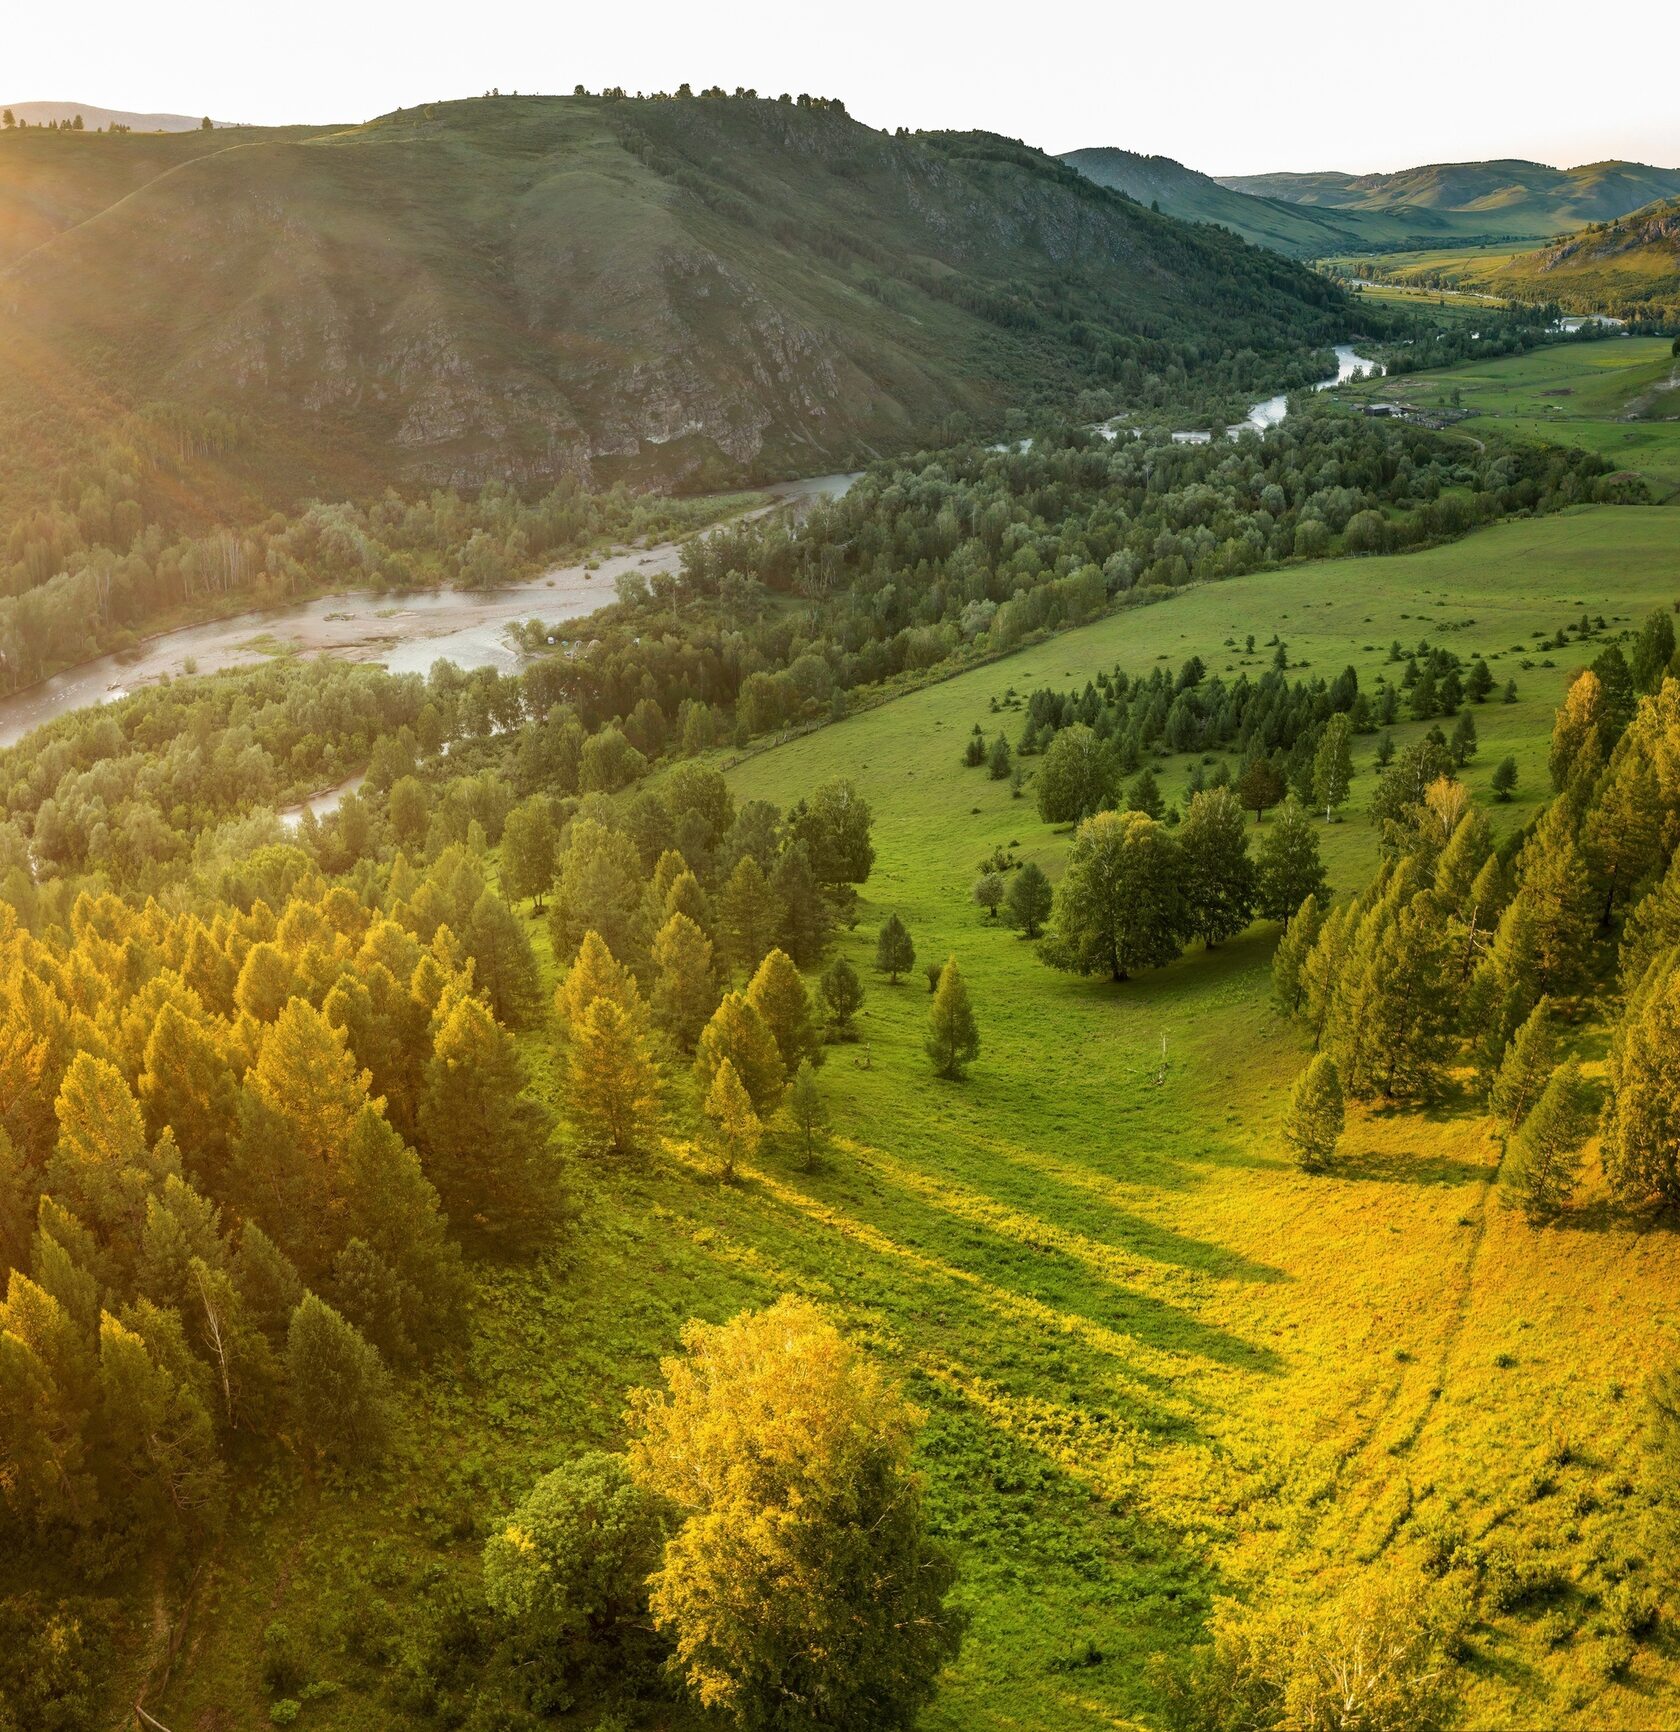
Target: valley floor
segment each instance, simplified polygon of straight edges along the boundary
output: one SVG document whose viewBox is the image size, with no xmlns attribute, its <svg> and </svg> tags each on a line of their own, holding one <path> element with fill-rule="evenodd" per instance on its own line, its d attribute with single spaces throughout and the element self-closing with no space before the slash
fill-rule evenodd
<svg viewBox="0 0 1680 1732">
<path fill-rule="evenodd" d="M 1680 1726 L 1673 1657 L 1644 1646 L 1617 1679 L 1587 1601 L 1650 1549 L 1636 1516 L 1642 1382 L 1680 1343 L 1680 1237 L 1614 1216 L 1595 1190 L 1564 1226 L 1533 1231 L 1491 1194 L 1499 1150 L 1466 1094 L 1428 1113 L 1352 1114 L 1337 1172 L 1308 1178 L 1287 1159 L 1277 1129 L 1306 1041 L 1269 1003 L 1270 927 L 1122 986 L 1058 975 L 968 898 L 981 859 L 1009 844 L 1057 877 L 1069 838 L 960 757 L 972 724 L 1018 736 L 1011 695 L 1202 655 L 1211 671 L 1263 672 L 1274 632 L 1297 667 L 1332 677 L 1350 660 L 1369 690 L 1395 639 L 1484 654 L 1521 699 L 1475 709 L 1482 749 L 1465 777 L 1498 828 L 1522 823 L 1539 804 L 1550 721 L 1576 652 L 1540 653 L 1532 643 L 1590 610 L 1615 634 L 1680 593 L 1680 546 L 1670 512 L 1602 507 L 1503 525 L 1411 557 L 1313 564 L 1202 587 L 1057 638 L 737 763 L 734 793 L 789 804 L 830 775 L 854 776 L 874 808 L 877 860 L 857 928 L 840 945 L 867 982 L 861 1044 L 828 1051 L 834 1145 L 814 1172 L 780 1146 L 726 1187 L 680 1133 L 644 1171 L 578 1174 L 579 1223 L 560 1255 L 481 1286 L 471 1361 L 457 1382 L 415 1393 L 405 1460 L 322 1527 L 312 1486 L 282 1473 L 248 1494 L 246 1538 L 207 1565 L 159 1716 L 172 1727 L 233 1728 L 260 1716 L 260 1630 L 277 1617 L 302 1634 L 333 1690 L 306 1704 L 303 1725 L 360 1729 L 395 1723 L 365 1633 L 402 1624 L 406 1602 L 468 1575 L 486 1524 L 576 1448 L 615 1439 L 625 1389 L 649 1378 L 687 1316 L 721 1317 L 790 1289 L 830 1305 L 903 1376 L 930 1419 L 922 1453 L 937 1527 L 959 1552 L 970 1638 L 926 1724 L 941 1729 L 1124 1727 L 1158 1722 L 1146 1661 L 1197 1643 L 1214 1594 L 1322 1594 L 1337 1579 L 1414 1568 L 1435 1528 L 1497 1538 L 1562 1572 L 1550 1602 L 1479 1627 L 1466 1668 L 1468 1726 Z M 869 969 L 876 927 L 894 909 L 909 923 L 921 963 L 959 957 L 985 1042 L 966 1083 L 936 1083 L 920 1047 L 929 999 L 919 970 L 895 987 Z M 1376 862 L 1363 807 L 1376 781 L 1365 738 L 1349 818 L 1321 832 L 1333 883 L 1351 890 Z M 1488 778 L 1508 752 L 1521 766 L 1517 801 L 1495 805 Z M 1159 772 L 1167 799 L 1182 798 L 1190 759 Z M 539 1075 L 551 1064 L 540 1035 L 527 1043 Z"/>
</svg>

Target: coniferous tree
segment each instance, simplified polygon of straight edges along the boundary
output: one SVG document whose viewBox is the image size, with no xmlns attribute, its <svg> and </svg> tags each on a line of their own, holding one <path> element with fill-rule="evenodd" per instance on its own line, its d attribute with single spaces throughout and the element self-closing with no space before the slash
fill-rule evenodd
<svg viewBox="0 0 1680 1732">
<path fill-rule="evenodd" d="M 803 844 L 794 841 L 782 849 L 771 875 L 771 888 L 784 914 L 778 942 L 800 968 L 813 967 L 829 944 L 833 923 L 831 910 L 811 867 Z"/>
<path fill-rule="evenodd" d="M 1654 1200 L 1669 1207 L 1680 1201 L 1680 1091 L 1674 1084 L 1680 1072 L 1680 951 L 1671 951 L 1651 964 L 1629 997 L 1613 1036 L 1607 1064 L 1609 1087 L 1603 1127 L 1605 1168 L 1615 1192 L 1626 1201 Z"/>
<path fill-rule="evenodd" d="M 1543 1092 L 1556 1064 L 1556 1040 L 1550 999 L 1542 997 L 1507 1047 L 1488 1096 L 1491 1114 L 1502 1123 L 1508 1136 L 1517 1132 Z"/>
<path fill-rule="evenodd" d="M 731 968 L 749 980 L 765 956 L 775 947 L 785 921 L 784 911 L 756 858 L 745 854 L 734 867 L 719 900 L 719 925 L 724 956 Z"/>
<path fill-rule="evenodd" d="M 1000 733 L 987 751 L 987 763 L 990 779 L 995 781 L 1007 779 L 1011 773 L 1012 755 L 1009 744 L 1004 735 Z"/>
<path fill-rule="evenodd" d="M 1468 764 L 1476 755 L 1479 748 L 1478 735 L 1474 720 L 1469 711 L 1459 714 L 1450 742 L 1450 750 L 1455 764 L 1461 768 Z"/>
<path fill-rule="evenodd" d="M 1277 805 L 1283 800 L 1286 790 L 1284 779 L 1265 756 L 1255 753 L 1246 763 L 1237 782 L 1235 792 L 1244 810 L 1254 810 L 1257 824 L 1262 823 L 1265 810 Z"/>
<path fill-rule="evenodd" d="M 1315 895 L 1307 895 L 1285 929 L 1273 957 L 1272 972 L 1275 996 L 1279 1004 L 1292 1015 L 1298 1013 L 1304 1005 L 1306 994 L 1305 964 L 1318 941 L 1324 918 L 1321 904 Z"/>
<path fill-rule="evenodd" d="M 601 935 L 591 930 L 585 933 L 567 974 L 555 992 L 555 1009 L 564 1035 L 585 1013 L 598 998 L 608 998 L 633 1015 L 639 1014 L 642 1006 L 640 987 L 631 971 L 616 959 Z"/>
<path fill-rule="evenodd" d="M 1567 1206 L 1579 1178 L 1582 1145 L 1591 1131 L 1593 1120 L 1592 1092 L 1581 1073 L 1579 1061 L 1572 1058 L 1554 1072 L 1508 1148 L 1500 1172 L 1500 1189 L 1507 1204 L 1520 1207 L 1533 1225 L 1554 1217 Z"/>
<path fill-rule="evenodd" d="M 597 998 L 570 1031 L 566 1097 L 569 1116 L 582 1146 L 590 1151 L 632 1158 L 645 1152 L 657 1132 L 659 1105 L 659 1074 L 638 1018 L 610 998 Z"/>
<path fill-rule="evenodd" d="M 727 1059 L 761 1120 L 772 1115 L 780 1101 L 785 1079 L 779 1047 L 760 1015 L 741 992 L 727 992 L 699 1039 L 693 1071 L 702 1090 L 709 1092 L 719 1066 Z"/>
<path fill-rule="evenodd" d="M 1328 1055 L 1319 1052 L 1309 1062 L 1295 1083 L 1284 1122 L 1284 1135 L 1304 1171 L 1323 1171 L 1332 1161 L 1344 1127 L 1344 1096 L 1336 1065 Z"/>
<path fill-rule="evenodd" d="M 965 983 L 961 978 L 955 958 L 951 956 L 942 967 L 931 1010 L 925 1048 L 939 1076 L 951 1080 L 962 1079 L 966 1066 L 978 1055 L 980 1044 L 978 1028 Z"/>
<path fill-rule="evenodd" d="M 828 1112 L 816 1074 L 808 1060 L 802 1060 L 794 1076 L 783 1106 L 800 1146 L 804 1167 L 809 1172 L 815 1165 L 818 1145 L 828 1121 Z"/>
<path fill-rule="evenodd" d="M 692 1052 L 703 1028 L 717 1007 L 721 994 L 713 966 L 712 944 L 698 925 L 685 914 L 673 912 L 653 942 L 652 957 L 655 974 L 650 996 L 650 1007 L 655 1022 L 683 1051 Z"/>
<path fill-rule="evenodd" d="M 1588 774 L 1596 774 L 1607 755 L 1611 744 L 1608 712 L 1601 684 L 1590 668 L 1576 674 L 1555 717 L 1548 765 L 1554 789 L 1561 792 L 1584 762 Z"/>
<path fill-rule="evenodd" d="M 1256 904 L 1263 918 L 1288 923 L 1305 898 L 1328 901 L 1329 887 L 1320 856 L 1316 830 L 1303 807 L 1288 799 L 1260 841 L 1257 852 Z"/>
<path fill-rule="evenodd" d="M 1258 873 L 1250 855 L 1243 811 L 1228 789 L 1208 789 L 1194 795 L 1176 837 L 1185 865 L 1186 928 L 1211 948 L 1245 929 L 1252 919 L 1257 898 Z"/>
<path fill-rule="evenodd" d="M 440 1008 L 432 1058 L 427 1066 L 418 1119 L 423 1166 L 457 1231 L 475 1231 L 515 1244 L 527 1242 L 545 1227 L 553 1210 L 553 1180 L 548 1147 L 551 1127 L 547 1110 L 526 1092 L 526 1077 L 515 1041 L 476 998 L 457 993 Z"/>
<path fill-rule="evenodd" d="M 1036 862 L 1027 861 L 1011 876 L 1004 901 L 1005 916 L 1011 926 L 1019 928 L 1030 941 L 1038 938 L 1053 908 L 1053 893 L 1048 878 Z"/>
<path fill-rule="evenodd" d="M 864 1000 L 863 987 L 855 969 L 844 957 L 837 957 L 821 975 L 820 990 L 828 1014 L 831 1037 L 838 1040 L 851 1040 L 856 1037 L 855 1018 Z"/>
<path fill-rule="evenodd" d="M 719 1060 L 706 1094 L 702 1110 L 713 1123 L 720 1156 L 720 1176 L 726 1183 L 734 1180 L 737 1164 L 749 1162 L 755 1157 L 762 1139 L 762 1122 L 747 1091 L 728 1056 Z"/>
<path fill-rule="evenodd" d="M 891 914 L 883 925 L 878 936 L 875 958 L 876 971 L 888 973 L 890 983 L 896 985 L 901 974 L 908 973 L 915 963 L 915 949 L 909 932 L 897 912 Z"/>
<path fill-rule="evenodd" d="M 792 1078 L 802 1062 L 822 1063 L 822 1043 L 806 987 L 790 956 L 779 949 L 771 951 L 760 965 L 746 991 L 747 1002 L 760 1015 L 777 1045 L 785 1075 Z"/>
<path fill-rule="evenodd" d="M 514 913 L 493 890 L 486 888 L 475 903 L 463 940 L 466 952 L 473 960 L 475 981 L 488 997 L 493 1014 L 510 1028 L 529 1028 L 539 1017 L 542 1001 L 540 974 L 530 942 Z"/>
<path fill-rule="evenodd" d="M 1403 878 L 1361 919 L 1344 967 L 1326 1030 L 1327 1042 L 1348 1093 L 1416 1096 L 1430 1092 L 1439 1081 L 1455 1042 L 1460 1010 L 1451 943 L 1444 912 L 1431 891 L 1409 894 Z"/>
<path fill-rule="evenodd" d="M 317 1453 L 333 1456 L 351 1466 L 369 1465 L 385 1452 L 394 1423 L 389 1375 L 377 1352 L 353 1325 L 313 1293 L 306 1294 L 293 1315 L 287 1333 L 286 1370 L 292 1408 L 302 1434 Z"/>
</svg>

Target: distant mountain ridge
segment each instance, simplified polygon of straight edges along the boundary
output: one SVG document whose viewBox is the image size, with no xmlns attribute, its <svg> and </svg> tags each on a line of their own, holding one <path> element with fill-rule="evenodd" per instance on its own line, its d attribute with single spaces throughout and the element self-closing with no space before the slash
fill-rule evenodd
<svg viewBox="0 0 1680 1732">
<path fill-rule="evenodd" d="M 1407 207 L 1391 211 L 1346 209 L 1240 190 L 1167 157 L 1141 154 L 1113 147 L 1077 149 L 1060 158 L 1090 179 L 1183 220 L 1220 224 L 1255 244 L 1292 257 L 1315 258 L 1339 253 L 1402 247 L 1437 241 L 1448 244 L 1480 231 L 1487 225 L 1452 214 Z"/>
<path fill-rule="evenodd" d="M 110 109 L 88 104 L 71 102 L 20 102 L 0 105 L 11 112 L 18 122 L 34 126 L 71 122 L 80 114 L 87 130 L 109 129 L 113 124 L 126 127 L 135 132 L 178 132 L 200 129 L 204 117 L 165 113 L 143 113 Z M 212 121 L 213 126 L 222 127 L 230 123 Z"/>
<path fill-rule="evenodd" d="M 1355 175 L 1337 171 L 1298 172 L 1213 177 L 1228 190 L 1305 207 L 1394 214 L 1402 209 L 1473 216 L 1486 228 L 1516 235 L 1552 236 L 1591 222 L 1616 219 L 1655 201 L 1680 194 L 1680 170 L 1613 159 L 1565 170 L 1519 158 L 1479 162 L 1430 164 L 1386 174 Z"/>
</svg>

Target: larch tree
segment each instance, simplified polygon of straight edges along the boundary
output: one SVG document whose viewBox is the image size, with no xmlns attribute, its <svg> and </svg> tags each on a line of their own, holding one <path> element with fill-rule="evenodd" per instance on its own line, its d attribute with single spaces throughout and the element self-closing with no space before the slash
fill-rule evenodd
<svg viewBox="0 0 1680 1732">
<path fill-rule="evenodd" d="M 719 1155 L 719 1174 L 725 1182 L 732 1182 L 738 1165 L 749 1162 L 755 1157 L 762 1140 L 763 1125 L 746 1088 L 729 1059 L 725 1056 L 718 1063 L 703 1103 L 703 1112 L 712 1122 Z"/>
<path fill-rule="evenodd" d="M 1509 1205 L 1520 1207 L 1533 1225 L 1555 1217 L 1567 1206 L 1578 1181 L 1582 1162 L 1581 1149 L 1592 1129 L 1595 1115 L 1592 1090 L 1583 1077 L 1578 1060 L 1570 1059 L 1553 1073 L 1507 1149 L 1499 1175 L 1502 1196 Z"/>
<path fill-rule="evenodd" d="M 1607 1067 L 1609 1086 L 1603 1130 L 1605 1168 L 1616 1193 L 1629 1202 L 1655 1201 L 1669 1207 L 1680 1201 L 1680 1092 L 1674 1081 L 1680 1074 L 1680 949 L 1652 963 L 1628 999 L 1611 1041 Z"/>
<path fill-rule="evenodd" d="M 630 969 L 617 960 L 601 935 L 592 930 L 584 934 L 576 955 L 555 994 L 555 1008 L 563 1036 L 597 999 L 608 998 L 632 1015 L 640 1014 L 643 1004 L 640 988 Z"/>
<path fill-rule="evenodd" d="M 1004 901 L 1005 918 L 1010 925 L 1019 929 L 1027 939 L 1036 940 L 1040 935 L 1053 907 L 1053 892 L 1047 876 L 1036 862 L 1028 861 L 1011 875 Z"/>
<path fill-rule="evenodd" d="M 747 1003 L 759 1013 L 777 1045 L 785 1075 L 792 1077 L 803 1061 L 822 1062 L 822 1043 L 807 989 L 792 959 L 780 949 L 773 949 L 760 964 L 746 991 Z"/>
<path fill-rule="evenodd" d="M 758 860 L 748 853 L 737 862 L 719 898 L 718 917 L 724 956 L 731 968 L 749 980 L 765 956 L 776 947 L 784 921 L 784 911 Z"/>
<path fill-rule="evenodd" d="M 1323 910 L 1316 896 L 1310 894 L 1304 897 L 1293 918 L 1289 921 L 1274 953 L 1272 967 L 1274 991 L 1277 1002 L 1292 1015 L 1302 1011 L 1306 995 L 1306 962 L 1318 941 L 1324 922 Z"/>
<path fill-rule="evenodd" d="M 890 984 L 896 985 L 900 975 L 908 973 L 914 965 L 916 952 L 910 934 L 899 914 L 891 913 L 878 934 L 875 957 L 876 971 L 888 974 Z"/>
<path fill-rule="evenodd" d="M 611 998 L 597 998 L 571 1028 L 567 1054 L 566 1099 L 570 1120 L 582 1146 L 594 1152 L 634 1158 L 647 1150 L 657 1132 L 659 1113 L 659 1073 L 638 1019 Z"/>
<path fill-rule="evenodd" d="M 805 1169 L 810 1171 L 816 1163 L 817 1148 L 828 1122 L 828 1109 L 814 1069 L 808 1060 L 802 1060 L 794 1076 L 784 1103 L 784 1112 L 799 1143 Z"/>
<path fill-rule="evenodd" d="M 636 1481 L 674 1505 L 680 1520 L 651 1582 L 651 1616 L 675 1645 L 673 1666 L 701 1707 L 766 1732 L 820 1726 L 907 1730 L 934 1694 L 938 1673 L 958 1650 L 962 1622 L 945 1604 L 955 1570 L 928 1534 L 921 1483 L 909 1462 L 920 1415 L 808 1301 L 785 1297 L 767 1310 L 715 1326 L 694 1321 L 683 1333 L 684 1354 L 663 1364 L 664 1386 L 632 1396 L 630 1464 Z"/>
<path fill-rule="evenodd" d="M 488 997 L 493 1013 L 510 1028 L 528 1028 L 539 1018 L 542 1000 L 540 975 L 530 941 L 512 910 L 493 890 L 486 888 L 476 901 L 462 938 L 465 950 L 474 963 L 475 980 Z"/>
<path fill-rule="evenodd" d="M 652 960 L 655 971 L 649 1001 L 654 1020 L 680 1049 L 691 1053 L 721 997 L 713 961 L 713 946 L 698 924 L 687 915 L 677 911 L 670 916 L 653 941 Z"/>
<path fill-rule="evenodd" d="M 1345 1112 L 1343 1089 L 1336 1065 L 1326 1053 L 1315 1054 L 1295 1082 L 1282 1130 L 1302 1169 L 1311 1172 L 1323 1171 L 1331 1163 L 1343 1132 Z"/>
<path fill-rule="evenodd" d="M 1517 1132 L 1544 1090 L 1556 1064 L 1556 1037 L 1551 999 L 1542 997 L 1506 1048 L 1489 1092 L 1490 1111 L 1509 1135 Z"/>
<path fill-rule="evenodd" d="M 779 1103 L 786 1078 L 777 1042 L 761 1016 L 741 992 L 726 993 L 701 1035 L 697 1046 L 694 1070 L 698 1086 L 709 1092 L 716 1073 L 727 1058 L 761 1119 L 771 1115 Z"/>
<path fill-rule="evenodd" d="M 954 957 L 949 957 L 941 970 L 930 1011 L 925 1047 L 937 1075 L 948 1080 L 962 1079 L 968 1064 L 977 1057 L 980 1049 L 979 1030 L 967 990 Z"/>
</svg>

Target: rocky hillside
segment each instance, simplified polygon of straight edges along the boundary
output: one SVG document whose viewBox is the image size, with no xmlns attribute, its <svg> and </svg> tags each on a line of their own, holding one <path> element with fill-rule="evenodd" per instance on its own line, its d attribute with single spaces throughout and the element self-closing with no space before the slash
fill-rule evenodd
<svg viewBox="0 0 1680 1732">
<path fill-rule="evenodd" d="M 1328 283 L 1219 231 L 1173 222 L 1012 141 L 973 135 L 886 136 L 853 122 L 839 106 L 722 98 L 636 101 L 582 98 L 496 98 L 404 111 L 352 129 L 161 136 L 21 132 L 0 137 L 0 402 L 13 436 L 0 456 L 0 504 L 17 505 L 138 413 L 168 428 L 195 465 L 178 492 L 212 515 L 242 490 L 270 500 L 577 473 L 597 483 L 625 476 L 691 484 L 822 470 L 925 437 L 955 412 L 994 422 L 1007 407 L 1158 378 L 1230 391 L 1288 375 L 1304 350 L 1346 330 L 1346 302 Z"/>
</svg>

